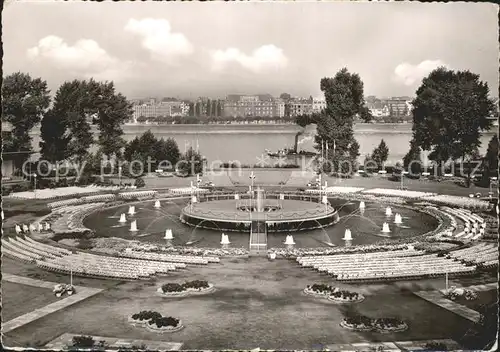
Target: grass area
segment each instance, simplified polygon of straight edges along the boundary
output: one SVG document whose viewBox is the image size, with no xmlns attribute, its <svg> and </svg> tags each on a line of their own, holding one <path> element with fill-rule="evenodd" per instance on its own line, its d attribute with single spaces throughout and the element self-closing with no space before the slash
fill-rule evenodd
<svg viewBox="0 0 500 352">
<path fill-rule="evenodd" d="M 457 303 L 468 307 L 469 308 L 477 311 L 480 306 L 486 304 L 491 304 L 497 302 L 498 296 L 498 290 L 491 290 L 487 291 L 481 291 L 477 292 L 478 296 L 476 300 L 469 301 L 464 298 L 459 298 L 455 300 L 455 303 Z"/>
<path fill-rule="evenodd" d="M 2 259 L 2 273 L 7 273 L 20 276 L 23 276 L 35 279 L 46 281 L 62 283 L 69 283 L 70 279 L 69 275 L 46 271 L 39 268 L 32 264 L 17 261 L 4 257 Z M 81 286 L 99 288 L 109 288 L 121 283 L 120 281 L 88 278 L 73 276 L 73 284 L 77 286 Z"/>
<path fill-rule="evenodd" d="M 12 229 L 16 223 L 31 223 L 35 218 L 41 217 L 50 213 L 50 210 L 47 205 L 48 201 L 46 200 L 25 200 L 9 198 L 2 198 L 2 207 L 5 217 L 3 224 L 4 229 Z"/>
<path fill-rule="evenodd" d="M 351 343 L 369 340 L 382 341 L 451 338 L 464 333 L 470 324 L 460 317 L 416 297 L 401 288 L 407 287 L 413 290 L 430 289 L 438 283 L 432 281 L 407 283 L 367 285 L 356 286 L 337 283 L 327 276 L 298 267 L 295 263 L 283 260 L 271 262 L 261 258 L 223 260 L 221 264 L 188 268 L 154 280 L 129 282 L 115 286 L 93 297 L 6 334 L 4 340 L 8 347 L 12 343 L 23 346 L 47 343 L 64 332 L 115 337 L 183 342 L 186 349 L 249 349 L 257 347 L 265 349 L 309 349 L 313 346 L 337 343 Z M 398 334 L 356 333 L 342 328 L 338 325 L 345 315 L 354 312 L 372 317 L 385 316 L 400 316 L 411 326 L 408 331 Z M 152 309 L 164 314 L 182 319 L 185 329 L 172 334 L 155 334 L 144 329 L 131 326 L 126 320 L 129 315 L 145 309 Z M 327 283 L 363 293 L 367 299 L 350 309 L 346 306 L 304 295 L 302 291 L 305 286 L 314 283 Z M 167 298 L 159 296 L 156 292 L 157 287 L 167 282 L 180 282 L 203 278 L 217 287 L 213 294 L 180 298 Z"/>
<path fill-rule="evenodd" d="M 62 299 L 65 297 L 57 298 L 50 289 L 26 285 L 5 281 L 2 281 L 2 320 L 5 322 L 57 301 Z"/>
</svg>

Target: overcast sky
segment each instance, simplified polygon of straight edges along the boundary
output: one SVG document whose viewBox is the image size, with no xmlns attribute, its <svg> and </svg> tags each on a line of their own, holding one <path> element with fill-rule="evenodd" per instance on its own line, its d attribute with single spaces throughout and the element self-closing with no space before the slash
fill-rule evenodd
<svg viewBox="0 0 500 352">
<path fill-rule="evenodd" d="M 315 2 L 275 3 L 195 3 L 126 2 L 122 3 L 66 2 L 18 2 L 6 4 L 3 14 L 4 75 L 20 70 L 45 79 L 53 92 L 65 80 L 93 77 L 100 80 L 113 80 L 120 91 L 130 98 L 153 96 L 195 97 L 199 96 L 220 97 L 233 93 L 269 93 L 276 95 L 285 92 L 300 96 L 320 96 L 319 82 L 322 77 L 333 76 L 342 66 L 360 74 L 365 86 L 365 95 L 390 96 L 413 95 L 423 76 L 437 66 L 444 65 L 454 69 L 468 69 L 480 75 L 489 85 L 493 96 L 498 96 L 498 46 L 497 7 L 491 4 L 465 3 L 336 3 Z"/>
</svg>

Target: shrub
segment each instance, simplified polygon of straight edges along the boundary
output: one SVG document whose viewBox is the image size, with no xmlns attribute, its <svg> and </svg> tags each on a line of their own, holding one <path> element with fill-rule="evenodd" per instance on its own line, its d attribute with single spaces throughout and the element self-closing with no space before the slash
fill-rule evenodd
<svg viewBox="0 0 500 352">
<path fill-rule="evenodd" d="M 185 290 L 183 286 L 183 285 L 175 283 L 168 283 L 163 285 L 162 286 L 162 291 L 165 292 L 181 292 Z"/>
<path fill-rule="evenodd" d="M 424 350 L 435 351 L 447 351 L 448 349 L 447 345 L 443 343 L 437 342 L 428 342 L 430 343 L 425 344 L 424 348 L 426 349 Z"/>
<path fill-rule="evenodd" d="M 85 348 L 89 348 L 94 347 L 95 343 L 95 341 L 92 336 L 86 336 L 80 335 L 82 336 L 74 336 L 72 339 L 72 346 L 74 347 Z"/>
<path fill-rule="evenodd" d="M 177 327 L 179 323 L 179 320 L 175 318 L 171 317 L 161 317 L 161 316 L 155 319 L 151 320 L 150 320 L 149 324 L 152 325 L 156 325 L 158 328 L 170 326 L 175 327 Z"/>
<path fill-rule="evenodd" d="M 142 177 L 138 177 L 140 178 L 135 179 L 134 185 L 138 188 L 146 187 L 145 186 L 145 182 L 143 178 Z"/>
<path fill-rule="evenodd" d="M 201 288 L 208 288 L 209 286 L 208 282 L 203 280 L 195 280 L 193 281 L 187 282 L 182 285 L 185 289 L 190 288 L 198 289 Z"/>
<path fill-rule="evenodd" d="M 143 321 L 145 320 L 150 321 L 148 320 L 160 318 L 162 317 L 160 313 L 153 311 L 142 311 L 133 315 L 132 314 L 132 319 L 137 320 Z"/>
</svg>

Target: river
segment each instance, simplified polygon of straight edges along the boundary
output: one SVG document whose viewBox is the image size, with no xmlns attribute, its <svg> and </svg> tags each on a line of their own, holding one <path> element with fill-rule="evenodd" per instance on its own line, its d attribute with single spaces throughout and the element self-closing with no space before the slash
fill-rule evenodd
<svg viewBox="0 0 500 352">
<path fill-rule="evenodd" d="M 249 125 L 124 125 L 124 138 L 129 141 L 150 129 L 158 139 L 171 137 L 176 140 L 182 153 L 189 146 L 197 147 L 210 163 L 217 160 L 224 161 L 237 160 L 244 164 L 256 164 L 267 148 L 272 151 L 293 146 L 296 134 L 303 129 L 296 125 L 271 125 L 247 124 Z M 389 149 L 388 163 L 392 164 L 403 159 L 409 148 L 409 143 L 412 136 L 411 124 L 355 124 L 354 129 L 355 137 L 360 145 L 360 161 L 364 160 L 364 155 L 372 152 L 383 138 L 387 144 Z M 299 149 L 313 151 L 313 143 L 314 127 L 310 126 L 301 138 Z M 481 136 L 480 154 L 485 154 L 488 142 L 495 133 L 496 127 Z M 39 151 L 40 134 L 38 128 L 31 131 L 34 150 Z"/>
</svg>

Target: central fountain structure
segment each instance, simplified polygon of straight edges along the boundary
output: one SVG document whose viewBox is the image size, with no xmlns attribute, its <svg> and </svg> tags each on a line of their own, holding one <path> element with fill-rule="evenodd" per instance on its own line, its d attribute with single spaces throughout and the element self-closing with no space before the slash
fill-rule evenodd
<svg viewBox="0 0 500 352">
<path fill-rule="evenodd" d="M 154 206 L 154 208 L 158 209 L 161 208 L 161 204 L 159 200 L 156 200 Z"/>
<path fill-rule="evenodd" d="M 182 223 L 193 226 L 201 226 L 208 229 L 239 232 L 249 232 L 257 223 L 268 232 L 290 232 L 303 231 L 327 227 L 338 222 L 339 218 L 338 212 L 328 203 L 322 202 L 322 196 L 319 202 L 317 197 L 286 199 L 282 193 L 267 192 L 260 188 L 254 189 L 250 186 L 251 190 L 245 194 L 240 193 L 222 196 L 218 196 L 216 200 L 212 198 L 206 199 L 199 199 L 196 207 L 189 205 L 183 208 L 180 217 Z"/>
</svg>

